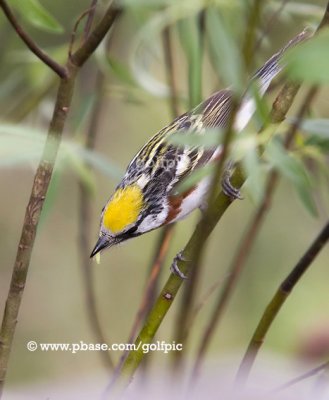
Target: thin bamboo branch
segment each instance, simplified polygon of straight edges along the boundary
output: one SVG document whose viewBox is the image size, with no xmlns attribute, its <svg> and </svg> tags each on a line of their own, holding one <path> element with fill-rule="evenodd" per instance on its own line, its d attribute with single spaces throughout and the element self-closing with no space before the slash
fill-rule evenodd
<svg viewBox="0 0 329 400">
<path fill-rule="evenodd" d="M 91 29 L 94 19 L 96 11 L 97 4 L 98 0 L 93 0 L 91 1 L 90 10 L 84 29 L 84 40 L 86 41 L 88 38 L 90 34 Z"/>
<path fill-rule="evenodd" d="M 161 270 L 167 256 L 170 247 L 170 243 L 173 237 L 175 224 L 164 226 L 161 232 L 157 243 L 155 252 L 149 269 L 148 270 L 148 277 L 143 297 L 135 318 L 127 343 L 132 343 L 142 322 L 154 303 L 158 281 L 159 279 Z M 173 52 L 170 32 L 170 28 L 166 27 L 163 33 L 163 46 L 167 80 L 168 85 L 170 89 L 169 103 L 173 119 L 179 115 L 178 105 L 178 95 L 175 74 L 175 66 L 173 58 Z M 121 356 L 120 361 L 115 369 L 114 376 L 108 388 L 110 391 L 118 377 L 125 360 L 128 355 L 128 351 Z"/>
<path fill-rule="evenodd" d="M 164 226 L 161 231 L 153 258 L 149 270 L 149 274 L 144 295 L 128 340 L 128 343 L 132 343 L 137 334 L 138 329 L 152 307 L 156 298 L 156 293 L 160 276 L 160 273 L 167 256 L 174 233 L 175 224 Z M 164 59 L 167 82 L 170 89 L 169 104 L 171 111 L 171 115 L 174 120 L 179 114 L 178 93 L 175 70 L 174 55 L 171 36 L 172 32 L 169 26 L 164 28 L 162 35 Z M 117 367 L 117 373 L 118 375 L 128 354 L 128 350 Z M 143 363 L 143 372 L 145 377 L 148 363 Z"/>
<path fill-rule="evenodd" d="M 257 41 L 254 47 L 254 51 L 257 51 L 261 45 L 261 44 L 263 40 L 268 34 L 272 27 L 277 21 L 278 18 L 284 9 L 289 0 L 282 0 L 280 6 L 275 10 L 267 21 L 266 20 L 265 26 L 262 30 L 262 34 L 261 35 Z"/>
<path fill-rule="evenodd" d="M 127 343 L 133 343 L 142 322 L 146 317 L 147 314 L 150 310 L 154 302 L 156 288 L 159 276 L 169 250 L 170 243 L 172 239 L 174 231 L 174 225 L 167 225 L 162 231 L 158 243 L 155 254 L 152 260 L 152 263 L 149 269 L 150 272 L 143 295 L 142 300 L 140 304 L 132 327 L 128 338 Z M 129 353 L 128 349 L 122 355 L 118 364 L 115 369 L 113 377 L 109 385 L 108 389 L 110 391 L 118 378 L 123 365 Z"/>
<path fill-rule="evenodd" d="M 310 370 L 303 374 L 271 390 L 268 394 L 272 394 L 280 392 L 289 388 L 299 383 L 304 380 L 308 379 L 316 375 L 320 372 L 328 368 L 329 368 L 329 361 L 327 361 L 319 366 Z"/>
<path fill-rule="evenodd" d="M 253 335 L 239 368 L 236 379 L 236 382 L 240 388 L 245 384 L 258 353 L 273 322 L 283 305 L 295 286 L 311 265 L 314 260 L 323 248 L 329 239 L 329 220 L 320 233 L 289 274 L 280 285 L 275 294 L 267 306 L 263 314 Z"/>
<path fill-rule="evenodd" d="M 43 204 L 46 197 L 49 184 L 52 174 L 66 119 L 70 108 L 76 76 L 79 68 L 90 56 L 104 37 L 113 24 L 118 13 L 112 13 L 112 8 L 110 5 L 100 24 L 95 27 L 90 37 L 86 42 L 89 45 L 81 49 L 77 66 L 68 59 L 65 70 L 67 72 L 60 82 L 53 114 L 44 148 L 43 154 L 35 175 L 30 197 L 27 206 L 23 224 L 21 236 L 13 269 L 12 277 L 4 312 L 0 334 L 0 398 L 2 393 L 11 349 L 15 331 L 19 311 L 25 286 L 33 248 Z M 14 21 L 15 30 L 23 32 L 17 21 Z M 4 8 L 5 1 L 1 0 L 0 6 Z"/>
<path fill-rule="evenodd" d="M 278 176 L 277 172 L 272 172 L 267 182 L 264 198 L 250 222 L 232 262 L 228 270 L 228 274 L 223 286 L 219 294 L 217 302 L 214 308 L 208 324 L 201 338 L 196 358 L 191 376 L 191 380 L 195 382 L 200 372 L 200 369 L 211 340 L 222 317 L 228 302 L 233 293 L 236 284 L 244 266 L 251 249 L 258 234 L 269 206 L 272 196 L 277 186 Z"/>
<path fill-rule="evenodd" d="M 259 25 L 261 17 L 261 12 L 265 2 L 262 0 L 254 0 L 253 5 L 250 9 L 249 15 L 247 20 L 247 24 L 246 33 L 244 36 L 244 40 L 242 48 L 243 60 L 244 58 L 246 72 L 249 73 L 249 69 L 252 67 L 252 63 L 254 59 L 254 50 L 256 38 L 256 30 Z"/>
<path fill-rule="evenodd" d="M 171 273 L 155 304 L 152 308 L 143 327 L 135 341 L 135 344 L 144 343 L 150 343 L 166 315 L 182 284 L 182 279 L 175 274 Z M 195 230 L 182 253 L 185 260 L 191 260 L 196 246 L 199 242 L 201 233 L 204 240 L 207 239 L 224 213 L 231 203 L 230 199 L 222 193 L 220 193 L 211 209 L 209 224 L 205 227 L 198 224 Z M 120 385 L 125 386 L 128 384 L 143 358 L 144 355 L 140 346 L 138 350 L 130 352 L 122 368 L 119 381 Z M 244 183 L 244 176 L 241 168 L 237 167 L 231 178 L 231 182 L 238 188 Z M 191 269 L 191 261 L 185 261 L 179 260 L 177 263 L 180 270 L 183 274 L 187 274 Z"/>
<path fill-rule="evenodd" d="M 92 267 L 92 262 L 89 255 L 89 250 L 91 246 L 90 235 L 92 226 L 91 222 L 92 208 L 90 193 L 83 182 L 79 182 L 79 232 L 79 254 L 81 259 L 81 263 L 83 278 L 86 307 L 91 329 L 98 343 L 110 343 L 105 338 L 101 324 L 97 308 L 94 286 L 94 271 Z M 89 124 L 85 147 L 90 150 L 94 149 L 97 134 L 99 131 L 99 124 L 101 112 L 101 108 L 103 97 L 103 89 L 105 82 L 104 75 L 98 70 L 95 85 L 95 90 L 98 94 L 93 109 Z M 105 366 L 111 370 L 113 370 L 114 365 L 109 352 L 101 352 L 99 353 Z"/>
<path fill-rule="evenodd" d="M 326 399 L 325 398 L 325 397 L 328 391 L 328 383 L 329 367 L 329 363 L 327 363 L 321 372 L 317 377 L 317 378 L 314 383 L 311 392 L 311 396 L 312 396 L 318 400 Z"/>
<path fill-rule="evenodd" d="M 53 115 L 48 134 L 41 161 L 36 172 L 29 201 L 27 206 L 12 276 L 8 297 L 6 303 L 0 334 L 0 399 L 2 392 L 11 348 L 17 321 L 18 314 L 25 286 L 37 229 L 42 209 L 51 177 L 61 137 L 66 119 L 71 103 L 75 79 L 76 71 L 75 67 L 70 66 L 70 78 L 61 80 Z"/>
<path fill-rule="evenodd" d="M 72 63 L 78 66 L 82 66 L 84 63 L 91 55 L 96 49 L 109 30 L 109 29 L 122 11 L 121 9 L 114 0 L 108 8 L 100 22 L 96 26 L 90 34 L 86 41 L 82 45 L 76 52 L 72 54 L 71 59 Z"/>
<path fill-rule="evenodd" d="M 189 260 L 190 267 L 189 275 L 186 284 L 180 309 L 177 316 L 177 327 L 175 339 L 176 343 L 186 344 L 189 329 L 193 316 L 192 312 L 194 308 L 194 300 L 200 273 L 200 268 L 204 247 L 208 238 L 207 231 L 213 217 L 212 210 L 215 206 L 216 197 L 218 189 L 218 183 L 220 180 L 229 151 L 229 145 L 233 137 L 234 133 L 233 127 L 236 113 L 239 106 L 239 101 L 233 98 L 232 111 L 229 123 L 224 135 L 221 157 L 217 163 L 212 179 L 208 199 L 208 206 L 199 223 L 197 233 L 198 239 L 194 244 L 192 251 L 188 258 L 183 256 L 184 260 Z M 174 352 L 174 366 L 176 370 L 181 367 L 183 352 Z M 184 273 L 179 266 L 179 269 Z"/>
<path fill-rule="evenodd" d="M 10 8 L 5 0 L 0 0 L 0 6 L 2 9 L 8 20 L 13 27 L 17 34 L 31 51 L 34 54 L 45 64 L 56 73 L 59 77 L 64 79 L 68 76 L 68 72 L 66 68 L 58 63 L 54 60 L 41 49 L 35 42 L 23 29 L 15 17 Z"/>
<path fill-rule="evenodd" d="M 95 11 L 93 7 L 91 7 L 81 13 L 75 22 L 72 30 L 71 35 L 68 51 L 69 58 L 71 59 L 72 57 L 73 50 L 75 39 L 76 38 L 78 29 L 80 24 L 83 20 L 85 18 L 88 16 L 88 21 L 91 14 L 93 17 Z"/>
<path fill-rule="evenodd" d="M 180 309 L 177 318 L 175 340 L 179 343 L 186 345 L 187 336 L 193 315 L 192 313 L 194 306 L 194 300 L 200 273 L 200 266 L 206 241 L 204 241 L 202 232 L 205 226 L 209 224 L 209 215 L 208 211 L 211 207 L 217 195 L 218 187 L 226 161 L 229 155 L 230 145 L 235 133 L 233 128 L 236 114 L 240 105 L 241 98 L 233 94 L 232 97 L 232 109 L 229 123 L 224 135 L 221 154 L 216 166 L 212 179 L 208 197 L 208 206 L 200 222 L 200 238 L 199 242 L 195 248 L 192 258 L 193 262 L 189 278 L 186 284 Z M 254 0 L 254 3 L 250 10 L 245 37 L 246 38 L 242 49 L 246 70 L 249 69 L 252 59 L 253 53 L 251 50 L 253 48 L 255 37 L 255 29 L 259 19 L 263 0 Z M 184 352 L 174 352 L 174 361 L 175 369 L 180 368 Z"/>
<path fill-rule="evenodd" d="M 174 119 L 179 115 L 178 94 L 176 78 L 174 71 L 174 65 L 172 45 L 171 34 L 170 28 L 166 27 L 163 32 L 163 40 L 164 56 L 166 68 L 167 81 L 169 85 L 170 89 L 170 99 L 169 103 L 171 107 L 171 113 Z"/>
</svg>

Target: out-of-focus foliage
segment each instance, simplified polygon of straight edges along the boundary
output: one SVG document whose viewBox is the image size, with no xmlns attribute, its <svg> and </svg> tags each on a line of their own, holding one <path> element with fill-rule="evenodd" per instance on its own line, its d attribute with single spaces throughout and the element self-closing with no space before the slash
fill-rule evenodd
<svg viewBox="0 0 329 400">
<path fill-rule="evenodd" d="M 103 373 L 97 352 L 73 354 L 66 352 L 28 352 L 25 347 L 26 341 L 35 340 L 46 343 L 94 342 L 87 321 L 80 277 L 80 250 L 77 246 L 79 207 L 77 183 L 81 181 L 94 192 L 93 232 L 89 232 L 91 238 L 97 238 L 100 211 L 120 179 L 121 173 L 137 151 L 156 131 L 170 122 L 169 91 L 164 63 L 162 33 L 167 26 L 171 31 L 179 107 L 183 112 L 215 91 L 230 85 L 239 92 L 244 91 L 247 75 L 242 61 L 241 48 L 246 28 L 248 2 L 241 0 L 194 1 L 190 0 L 124 0 L 125 12 L 106 43 L 102 43 L 92 60 L 82 70 L 76 85 L 73 104 L 46 204 L 46 215 L 38 233 L 8 375 L 9 388 L 27 382 L 53 381 L 55 377 L 63 381 Z M 267 219 L 209 354 L 209 359 L 220 358 L 226 353 L 240 351 L 245 347 L 266 303 L 282 278 L 302 254 L 329 215 L 328 170 L 329 133 L 328 88 L 322 87 L 318 97 L 300 128 L 293 149 L 285 150 L 283 135 L 289 128 L 303 93 L 298 98 L 289 118 L 278 127 L 268 127 L 258 136 L 259 128 L 267 123 L 266 116 L 277 90 L 260 100 L 256 88 L 253 93 L 257 107 L 254 119 L 232 143 L 231 159 L 241 162 L 249 178 L 244 189 L 245 201 L 234 203 L 209 242 L 199 296 L 201 300 L 214 282 L 222 281 L 237 244 L 250 216 L 263 196 L 266 179 L 270 170 L 277 169 L 283 178 Z M 56 76 L 25 48 L 4 17 L 0 17 L 0 53 L 0 95 L 1 111 L 0 138 L 0 224 L 3 233 L 0 240 L 0 306 L 4 304 L 9 284 L 13 260 L 36 163 L 39 159 L 52 113 L 58 80 Z M 137 310 L 157 234 L 153 232 L 103 254 L 101 265 L 94 270 L 96 293 L 102 323 L 109 342 L 124 343 Z M 288 354 L 299 353 L 298 344 L 302 345 L 301 332 L 311 336 L 309 325 L 324 325 L 323 330 L 329 331 L 327 251 L 319 259 L 282 312 L 269 337 L 268 348 Z M 69 2 L 62 0 L 16 0 L 11 4 L 18 19 L 41 47 L 61 63 L 65 59 L 75 20 L 90 6 L 90 1 Z M 309 25 L 315 27 L 321 19 L 326 1 L 288 2 L 273 21 L 273 15 L 281 8 L 281 1 L 267 1 L 262 12 L 253 62 L 258 67 L 292 37 Z M 328 83 L 328 31 L 293 50 L 288 61 L 291 76 L 313 83 Z M 198 216 L 193 216 L 179 224 L 161 280 L 167 279 L 169 262 L 188 240 Z M 196 318 L 190 337 L 192 353 L 209 316 L 213 302 L 212 296 Z M 85 150 L 84 145 L 98 95 L 102 98 L 97 121 L 96 150 Z M 212 130 L 203 142 L 198 136 L 182 142 L 180 136 L 172 137 L 179 145 L 208 146 L 221 140 L 220 132 Z M 159 333 L 159 339 L 171 341 L 174 306 Z M 211 166 L 199 171 L 183 184 L 185 189 L 214 170 Z M 161 367 L 167 363 L 170 355 L 153 354 Z M 101 1 L 95 19 L 100 18 L 108 1 Z M 259 146 L 267 149 L 263 157 L 258 153 Z M 82 25 L 75 40 L 81 40 Z M 104 80 L 101 86 L 96 75 Z M 116 361 L 121 356 L 113 353 Z"/>
<path fill-rule="evenodd" d="M 63 33 L 64 30 L 60 23 L 42 6 L 38 0 L 11 0 L 10 4 L 19 14 L 22 19 L 34 26 L 42 30 L 47 31 L 53 33 Z"/>
<path fill-rule="evenodd" d="M 329 55 L 327 51 L 327 47 L 329 38 L 329 28 L 322 30 L 318 35 L 307 42 L 291 50 L 289 54 L 285 57 L 285 61 L 287 64 L 287 71 L 292 78 L 314 84 L 328 84 L 329 80 L 327 72 L 329 69 Z"/>
</svg>

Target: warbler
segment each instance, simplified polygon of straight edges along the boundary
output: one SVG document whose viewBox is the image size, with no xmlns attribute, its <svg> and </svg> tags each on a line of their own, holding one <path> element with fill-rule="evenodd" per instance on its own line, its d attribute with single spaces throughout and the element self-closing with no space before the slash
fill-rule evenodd
<svg viewBox="0 0 329 400">
<path fill-rule="evenodd" d="M 227 126 L 232 110 L 232 90 L 228 88 L 215 93 L 191 111 L 184 113 L 158 132 L 145 144 L 128 165 L 125 175 L 113 194 L 102 209 L 100 227 L 99 238 L 91 254 L 91 258 L 101 251 L 112 246 L 184 218 L 194 210 L 203 206 L 206 199 L 211 179 L 208 175 L 192 187 L 182 193 L 176 190 L 179 183 L 197 169 L 206 165 L 217 159 L 221 156 L 222 147 L 218 146 L 210 149 L 201 147 L 179 146 L 167 142 L 168 138 L 174 133 L 178 132 L 185 136 L 192 132 L 202 135 L 207 134 L 207 130 L 217 127 L 223 129 Z M 260 95 L 264 95 L 271 82 L 281 71 L 283 67 L 279 62 L 286 50 L 305 39 L 308 35 L 308 31 L 304 30 L 268 60 L 254 75 L 250 81 L 258 84 Z M 235 118 L 234 128 L 237 133 L 247 125 L 256 108 L 253 98 L 247 89 L 242 99 L 241 104 Z M 233 199 L 241 197 L 239 191 L 232 186 L 227 177 L 222 182 L 222 188 L 225 194 Z"/>
</svg>

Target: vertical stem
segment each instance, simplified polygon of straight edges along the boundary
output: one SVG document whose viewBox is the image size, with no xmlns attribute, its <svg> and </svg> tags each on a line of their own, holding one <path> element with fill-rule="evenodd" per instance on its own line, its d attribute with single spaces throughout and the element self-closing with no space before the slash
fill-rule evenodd
<svg viewBox="0 0 329 400">
<path fill-rule="evenodd" d="M 166 27 L 163 32 L 163 40 L 164 56 L 166 67 L 166 71 L 167 79 L 170 89 L 170 101 L 169 101 L 173 118 L 177 117 L 179 115 L 178 94 L 177 85 L 174 68 L 173 52 L 172 48 L 171 31 L 169 27 Z"/>
<path fill-rule="evenodd" d="M 256 30 L 259 25 L 262 7 L 264 4 L 264 0 L 254 0 L 253 7 L 250 8 L 249 15 L 247 20 L 247 24 L 246 33 L 244 37 L 244 42 L 242 48 L 243 60 L 244 58 L 246 72 L 250 72 L 249 70 L 252 65 L 254 58 L 254 49 L 256 37 Z"/>
<path fill-rule="evenodd" d="M 230 151 L 230 144 L 235 134 L 234 127 L 234 121 L 240 105 L 241 99 L 233 92 L 232 97 L 231 114 L 225 132 L 222 145 L 222 150 L 211 181 L 208 198 L 208 207 L 200 222 L 200 236 L 194 250 L 192 258 L 191 271 L 185 289 L 182 304 L 177 317 L 177 333 L 175 338 L 177 342 L 186 344 L 187 333 L 192 315 L 193 303 L 200 274 L 200 266 L 206 241 L 205 242 L 203 233 L 210 222 L 211 214 L 207 211 L 213 206 L 218 190 L 218 186 Z M 245 40 L 242 50 L 246 68 L 248 71 L 254 54 L 252 50 L 254 45 L 255 35 L 261 9 L 262 0 L 255 0 L 248 19 L 248 24 L 246 29 Z M 184 353 L 182 352 L 174 352 L 175 360 L 174 358 L 176 368 L 179 367 Z"/>
<path fill-rule="evenodd" d="M 267 183 L 267 188 L 265 191 L 265 196 L 261 204 L 250 222 L 249 226 L 246 231 L 236 254 L 228 270 L 228 274 L 219 295 L 208 324 L 202 336 L 193 369 L 191 379 L 195 382 L 200 372 L 200 369 L 208 347 L 218 325 L 222 317 L 228 302 L 232 294 L 247 258 L 250 251 L 264 220 L 271 199 L 275 189 L 277 187 L 278 175 L 275 171 L 270 176 Z"/>
<path fill-rule="evenodd" d="M 4 313 L 0 334 L 0 398 L 2 393 L 9 358 L 20 306 L 24 290 L 33 247 L 44 200 L 47 192 L 62 134 L 64 126 L 71 103 L 76 73 L 76 68 L 70 63 L 68 67 L 70 71 L 69 78 L 61 79 L 58 91 L 57 98 L 43 154 L 35 176 L 29 201 L 27 206 L 22 230 L 12 276 L 9 292 L 6 303 Z"/>
<path fill-rule="evenodd" d="M 162 228 L 158 241 L 156 245 L 156 249 L 149 269 L 148 270 L 148 276 L 145 289 L 141 303 L 138 310 L 127 342 L 129 343 L 133 342 L 141 323 L 153 306 L 156 294 L 157 286 L 161 270 L 166 258 L 174 232 L 174 224 L 170 224 Z M 163 46 L 166 71 L 168 85 L 170 89 L 170 93 L 169 102 L 173 118 L 177 117 L 179 113 L 178 102 L 178 95 L 175 74 L 175 67 L 174 62 L 170 27 L 166 27 L 163 33 Z M 114 377 L 109 386 L 110 391 L 113 385 L 114 385 L 127 356 L 129 352 L 125 352 L 121 357 L 120 361 L 115 369 Z"/>
<path fill-rule="evenodd" d="M 237 375 L 236 381 L 239 386 L 243 386 L 246 382 L 259 350 L 263 343 L 266 335 L 270 328 L 270 327 L 287 298 L 291 293 L 296 284 L 297 284 L 317 256 L 323 248 L 329 239 L 329 220 L 320 233 L 293 269 L 280 285 L 278 289 L 266 308 L 253 335 L 239 368 Z"/>
<path fill-rule="evenodd" d="M 92 263 L 89 254 L 89 249 L 91 248 L 90 233 L 92 231 L 91 216 L 91 203 L 90 194 L 83 182 L 79 182 L 79 200 L 80 204 L 79 215 L 79 252 L 81 260 L 81 267 L 83 275 L 83 281 L 85 290 L 86 306 L 88 316 L 90 323 L 90 327 L 98 343 L 108 343 L 103 332 L 98 313 L 95 295 L 94 282 L 94 272 L 92 268 Z M 95 90 L 98 94 L 93 109 L 88 129 L 86 144 L 86 148 L 90 150 L 94 149 L 95 145 L 96 136 L 99 129 L 99 119 L 101 111 L 102 98 L 103 93 L 104 77 L 102 73 L 98 70 L 95 85 Z M 111 370 L 113 369 L 113 362 L 109 352 L 100 351 L 100 355 L 105 366 Z"/>
</svg>

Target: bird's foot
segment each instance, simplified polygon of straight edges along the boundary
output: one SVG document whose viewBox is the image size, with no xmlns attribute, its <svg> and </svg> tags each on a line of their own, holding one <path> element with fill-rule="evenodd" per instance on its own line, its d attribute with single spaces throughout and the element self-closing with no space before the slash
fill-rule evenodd
<svg viewBox="0 0 329 400">
<path fill-rule="evenodd" d="M 229 198 L 233 200 L 238 199 L 242 200 L 243 198 L 239 189 L 235 188 L 230 181 L 232 173 L 232 168 L 231 161 L 228 166 L 225 169 L 222 177 L 221 184 L 222 189 L 225 195 L 229 197 Z"/>
<path fill-rule="evenodd" d="M 170 269 L 172 273 L 178 276 L 182 279 L 184 280 L 188 278 L 187 277 L 179 268 L 177 264 L 178 264 L 178 261 L 181 261 L 186 262 L 190 260 L 185 259 L 181 251 L 175 257 L 172 264 L 171 265 Z"/>
</svg>

